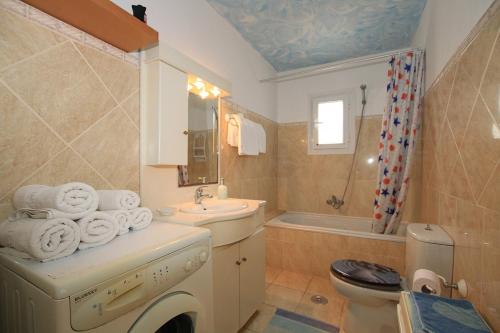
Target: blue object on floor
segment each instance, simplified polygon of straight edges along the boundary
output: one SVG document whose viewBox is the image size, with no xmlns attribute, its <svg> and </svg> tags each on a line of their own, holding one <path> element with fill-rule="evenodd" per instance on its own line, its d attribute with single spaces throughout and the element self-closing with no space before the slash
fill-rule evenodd
<svg viewBox="0 0 500 333">
<path fill-rule="evenodd" d="M 410 299 L 410 307 L 412 327 L 413 331 L 418 333 L 422 332 L 429 333 L 493 333 L 487 325 L 471 303 L 469 301 L 452 299 L 437 296 L 416 292 L 411 292 Z"/>
<path fill-rule="evenodd" d="M 339 329 L 332 325 L 292 312 L 281 309 L 278 308 L 275 313 L 264 332 L 265 333 L 338 333 Z"/>
</svg>

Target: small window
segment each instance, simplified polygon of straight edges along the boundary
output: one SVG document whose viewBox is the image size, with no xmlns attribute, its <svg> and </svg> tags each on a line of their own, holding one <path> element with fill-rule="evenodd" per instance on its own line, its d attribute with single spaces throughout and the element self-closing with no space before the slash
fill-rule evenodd
<svg viewBox="0 0 500 333">
<path fill-rule="evenodd" d="M 312 109 L 309 127 L 309 154 L 324 154 L 349 153 L 351 149 L 350 145 L 352 132 L 352 116 L 350 110 L 351 94 L 334 94 L 326 96 L 312 98 Z"/>
</svg>

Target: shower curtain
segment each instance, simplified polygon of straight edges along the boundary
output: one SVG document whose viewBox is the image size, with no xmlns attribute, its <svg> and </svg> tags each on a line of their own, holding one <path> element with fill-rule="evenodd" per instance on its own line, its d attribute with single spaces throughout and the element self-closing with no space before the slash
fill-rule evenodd
<svg viewBox="0 0 500 333">
<path fill-rule="evenodd" d="M 412 160 L 416 144 L 416 138 L 420 128 L 421 100 L 423 89 L 424 55 L 423 51 L 418 50 L 392 56 L 389 62 L 387 93 L 387 104 L 383 118 L 379 147 L 378 170 L 378 185 L 375 195 L 373 232 L 389 234 L 396 232 L 400 222 L 405 201 L 408 190 Z"/>
</svg>

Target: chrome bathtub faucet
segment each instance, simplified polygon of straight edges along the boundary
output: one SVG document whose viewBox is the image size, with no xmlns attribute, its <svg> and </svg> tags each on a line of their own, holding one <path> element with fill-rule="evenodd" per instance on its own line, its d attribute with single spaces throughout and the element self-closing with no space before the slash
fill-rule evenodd
<svg viewBox="0 0 500 333">
<path fill-rule="evenodd" d="M 344 204 L 344 202 L 343 200 L 338 198 L 334 195 L 332 195 L 331 199 L 326 200 L 326 203 L 336 209 L 340 209 Z"/>
<path fill-rule="evenodd" d="M 207 186 L 201 186 L 197 188 L 196 187 L 194 198 L 195 204 L 202 204 L 203 199 L 206 198 L 211 198 L 214 197 L 210 194 L 205 194 L 203 191 L 203 189 L 209 187 Z"/>
</svg>

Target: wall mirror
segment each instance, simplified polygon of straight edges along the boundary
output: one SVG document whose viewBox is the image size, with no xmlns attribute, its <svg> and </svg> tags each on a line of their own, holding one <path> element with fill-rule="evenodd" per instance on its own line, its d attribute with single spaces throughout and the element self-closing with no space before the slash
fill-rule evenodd
<svg viewBox="0 0 500 333">
<path fill-rule="evenodd" d="M 219 144 L 218 116 L 219 112 L 219 97 L 211 95 L 203 97 L 190 91 L 188 99 L 188 165 L 178 166 L 178 182 L 179 186 L 189 186 L 207 184 L 214 184 L 218 182 L 218 166 Z"/>
</svg>

